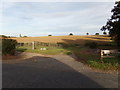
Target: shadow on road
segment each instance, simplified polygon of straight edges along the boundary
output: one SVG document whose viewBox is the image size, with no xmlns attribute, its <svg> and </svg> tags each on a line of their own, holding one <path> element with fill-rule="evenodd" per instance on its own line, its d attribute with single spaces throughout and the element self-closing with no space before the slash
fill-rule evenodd
<svg viewBox="0 0 120 90">
<path fill-rule="evenodd" d="M 34 56 L 34 57 L 19 61 L 14 63 L 3 63 L 2 68 L 2 82 L 3 88 L 103 88 L 103 87 L 91 79 L 81 73 L 80 73 L 63 63 L 62 63 L 55 59 L 51 58 L 38 56 Z M 10 61 L 12 62 L 12 60 Z"/>
</svg>

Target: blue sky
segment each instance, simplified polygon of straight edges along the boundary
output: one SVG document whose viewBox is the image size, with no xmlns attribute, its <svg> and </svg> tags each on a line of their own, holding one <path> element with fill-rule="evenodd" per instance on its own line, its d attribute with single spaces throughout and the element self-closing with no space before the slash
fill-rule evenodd
<svg viewBox="0 0 120 90">
<path fill-rule="evenodd" d="M 8 2 L 2 4 L 2 20 L 0 20 L 0 24 L 2 21 L 2 31 L 0 31 L 2 34 L 6 35 L 15 36 L 19 36 L 19 34 L 25 35 L 28 36 L 47 36 L 48 34 L 57 35 L 67 35 L 72 32 L 75 35 L 86 35 L 87 31 L 90 35 L 93 35 L 97 32 L 102 33 L 100 30 L 101 27 L 105 24 L 107 20 L 111 15 L 111 9 L 113 8 L 114 4 L 113 2 L 55 2 L 57 3 L 53 2 Z"/>
</svg>

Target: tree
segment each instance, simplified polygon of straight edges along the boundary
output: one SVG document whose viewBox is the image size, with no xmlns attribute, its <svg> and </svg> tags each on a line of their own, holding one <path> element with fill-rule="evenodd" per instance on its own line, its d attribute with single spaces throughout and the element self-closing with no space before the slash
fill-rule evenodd
<svg viewBox="0 0 120 90">
<path fill-rule="evenodd" d="M 86 33 L 86 35 L 89 35 L 89 33 Z"/>
<path fill-rule="evenodd" d="M 47 36 L 53 36 L 51 34 Z"/>
<path fill-rule="evenodd" d="M 26 37 L 28 36 L 24 36 L 22 37 Z"/>
<path fill-rule="evenodd" d="M 108 34 L 104 31 L 103 34 L 106 35 Z"/>
<path fill-rule="evenodd" d="M 71 36 L 74 34 L 72 33 L 68 34 Z"/>
<path fill-rule="evenodd" d="M 113 9 L 111 10 L 112 14 L 111 18 L 109 19 L 108 20 L 105 26 L 102 27 L 101 30 L 104 31 L 108 30 L 111 38 L 115 41 L 118 47 L 120 47 L 120 1 L 116 1 L 118 2 L 115 2 L 115 5 Z"/>
<path fill-rule="evenodd" d="M 99 35 L 99 33 L 95 33 L 95 35 Z"/>
</svg>

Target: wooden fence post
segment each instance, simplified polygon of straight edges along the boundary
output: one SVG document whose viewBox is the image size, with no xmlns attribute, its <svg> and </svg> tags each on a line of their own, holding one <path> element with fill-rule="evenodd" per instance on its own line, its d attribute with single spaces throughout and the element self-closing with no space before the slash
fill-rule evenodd
<svg viewBox="0 0 120 90">
<path fill-rule="evenodd" d="M 22 46 L 21 43 L 20 41 L 20 46 Z"/>
<path fill-rule="evenodd" d="M 103 55 L 104 51 L 102 49 L 101 51 L 101 61 L 103 64 L 103 57 L 104 53 Z"/>
<path fill-rule="evenodd" d="M 35 41 L 33 41 L 32 44 L 32 48 L 34 51 L 35 47 Z"/>
</svg>

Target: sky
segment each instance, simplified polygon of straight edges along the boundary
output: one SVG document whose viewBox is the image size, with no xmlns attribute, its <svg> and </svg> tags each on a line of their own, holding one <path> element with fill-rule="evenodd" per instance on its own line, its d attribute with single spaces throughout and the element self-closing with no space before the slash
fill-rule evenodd
<svg viewBox="0 0 120 90">
<path fill-rule="evenodd" d="M 47 36 L 50 34 L 57 36 L 58 35 L 69 35 L 67 34 L 72 33 L 75 35 L 86 35 L 87 31 L 90 35 L 93 35 L 98 32 L 98 33 L 102 34 L 102 32 L 100 29 L 107 21 L 107 19 L 109 19 L 111 15 L 111 10 L 114 6 L 115 5 L 114 2 L 5 2 L 7 3 L 2 3 L 2 7 L 0 7 L 0 8 L 2 12 L 0 15 L 1 18 L 2 16 L 2 19 L 0 19 L 0 24 L 2 28 L 1 27 L 0 33 L 4 34 L 2 35 L 15 36 L 19 36 L 20 34 L 23 36 Z"/>
</svg>

